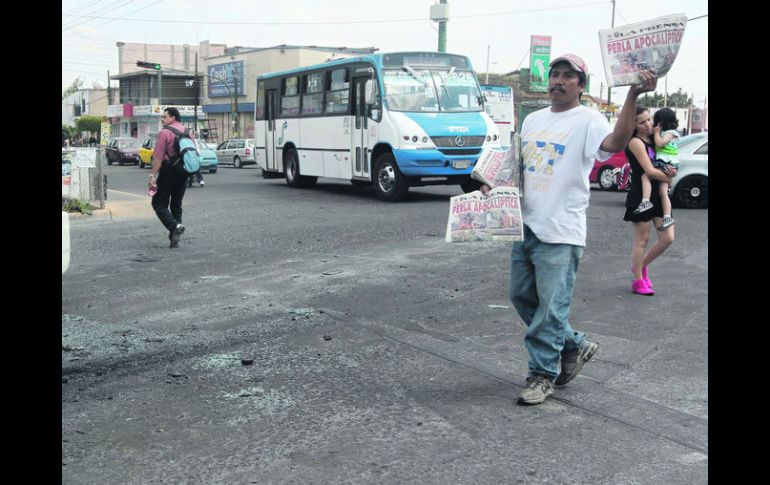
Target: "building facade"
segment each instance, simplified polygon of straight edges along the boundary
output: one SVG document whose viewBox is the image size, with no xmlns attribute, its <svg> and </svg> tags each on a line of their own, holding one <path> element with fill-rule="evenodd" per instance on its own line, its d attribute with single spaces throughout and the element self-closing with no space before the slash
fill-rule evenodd
<svg viewBox="0 0 770 485">
<path fill-rule="evenodd" d="M 196 128 L 195 105 L 198 104 L 198 119 L 204 116 L 200 103 L 198 84 L 202 78 L 201 73 L 202 57 L 222 54 L 227 46 L 223 44 L 211 44 L 207 41 L 202 41 L 198 46 L 161 44 L 142 44 L 117 42 L 119 63 L 119 72 L 109 78 L 119 82 L 116 103 L 108 106 L 107 113 L 111 127 L 111 136 L 128 136 L 141 139 L 147 134 L 156 133 L 162 127 L 161 118 L 163 110 L 168 106 L 176 107 L 180 112 L 183 124 L 191 129 Z M 161 65 L 159 70 L 137 67 L 137 60 Z M 196 78 L 196 61 L 199 74 Z"/>
<path fill-rule="evenodd" d="M 81 116 L 96 116 L 105 117 L 107 113 L 108 100 L 107 99 L 107 90 L 100 88 L 95 88 L 91 89 L 81 89 L 71 94 L 62 100 L 62 125 L 75 126 L 77 119 Z"/>
</svg>

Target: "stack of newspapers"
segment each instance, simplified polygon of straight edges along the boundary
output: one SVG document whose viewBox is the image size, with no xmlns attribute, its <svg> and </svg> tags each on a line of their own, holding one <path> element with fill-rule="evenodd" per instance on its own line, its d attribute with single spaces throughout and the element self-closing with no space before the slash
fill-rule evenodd
<svg viewBox="0 0 770 485">
<path fill-rule="evenodd" d="M 523 231 L 520 204 L 520 188 L 522 180 L 521 143 L 518 133 L 515 133 L 511 147 L 507 150 L 483 149 L 471 175 L 475 179 L 492 188 L 485 194 L 479 190 L 451 198 L 445 240 L 449 242 L 504 241 L 523 241 Z"/>
</svg>

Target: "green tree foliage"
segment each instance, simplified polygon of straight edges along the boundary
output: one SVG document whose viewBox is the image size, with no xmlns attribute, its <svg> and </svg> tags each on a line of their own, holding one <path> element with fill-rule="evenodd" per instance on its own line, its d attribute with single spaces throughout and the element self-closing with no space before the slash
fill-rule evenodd
<svg viewBox="0 0 770 485">
<path fill-rule="evenodd" d="M 686 108 L 691 105 L 692 97 L 687 92 L 683 92 L 680 87 L 677 92 L 668 94 L 668 98 L 666 102 L 669 107 L 682 108 Z M 662 107 L 664 103 L 664 94 L 655 92 L 650 95 L 646 94 L 639 98 L 638 105 L 653 108 L 658 107 Z"/>
<path fill-rule="evenodd" d="M 76 132 L 76 128 L 74 126 L 62 124 L 62 141 L 67 138 L 72 139 Z"/>
<path fill-rule="evenodd" d="M 78 76 L 69 87 L 62 92 L 62 100 L 63 100 L 70 95 L 75 92 L 79 90 L 82 86 L 84 81 Z"/>
<path fill-rule="evenodd" d="M 99 133 L 101 129 L 101 124 L 104 118 L 97 116 L 82 116 L 78 118 L 76 123 L 78 132 L 86 131 L 94 133 Z"/>
</svg>

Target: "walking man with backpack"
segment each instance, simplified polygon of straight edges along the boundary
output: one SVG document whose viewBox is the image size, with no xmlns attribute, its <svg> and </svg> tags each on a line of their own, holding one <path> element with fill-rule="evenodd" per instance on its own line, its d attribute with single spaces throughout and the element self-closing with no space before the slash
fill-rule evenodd
<svg viewBox="0 0 770 485">
<path fill-rule="evenodd" d="M 180 122 L 180 115 L 178 109 L 171 107 L 164 109 L 161 122 L 164 126 L 158 133 L 152 156 L 152 165 L 148 185 L 152 189 L 158 190 L 152 198 L 152 206 L 160 220 L 169 232 L 170 248 L 177 248 L 179 240 L 185 229 L 182 223 L 182 202 L 187 186 L 189 174 L 172 166 L 179 158 L 177 135 L 174 131 L 180 134 L 186 134 L 190 138 L 194 138 Z"/>
</svg>

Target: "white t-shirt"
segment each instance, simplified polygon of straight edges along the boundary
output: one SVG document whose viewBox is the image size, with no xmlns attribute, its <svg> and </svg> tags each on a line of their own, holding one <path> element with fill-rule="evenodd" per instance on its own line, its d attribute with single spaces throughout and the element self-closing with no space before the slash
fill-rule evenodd
<svg viewBox="0 0 770 485">
<path fill-rule="evenodd" d="M 523 221 L 542 242 L 585 246 L 586 234 L 586 211 L 590 197 L 589 175 L 595 159 L 606 160 L 613 154 L 600 150 L 601 143 L 611 132 L 609 124 L 602 115 L 581 105 L 564 112 L 552 112 L 550 107 L 533 113 L 525 118 L 522 128 L 522 153 L 525 166 L 522 205 Z"/>
</svg>

